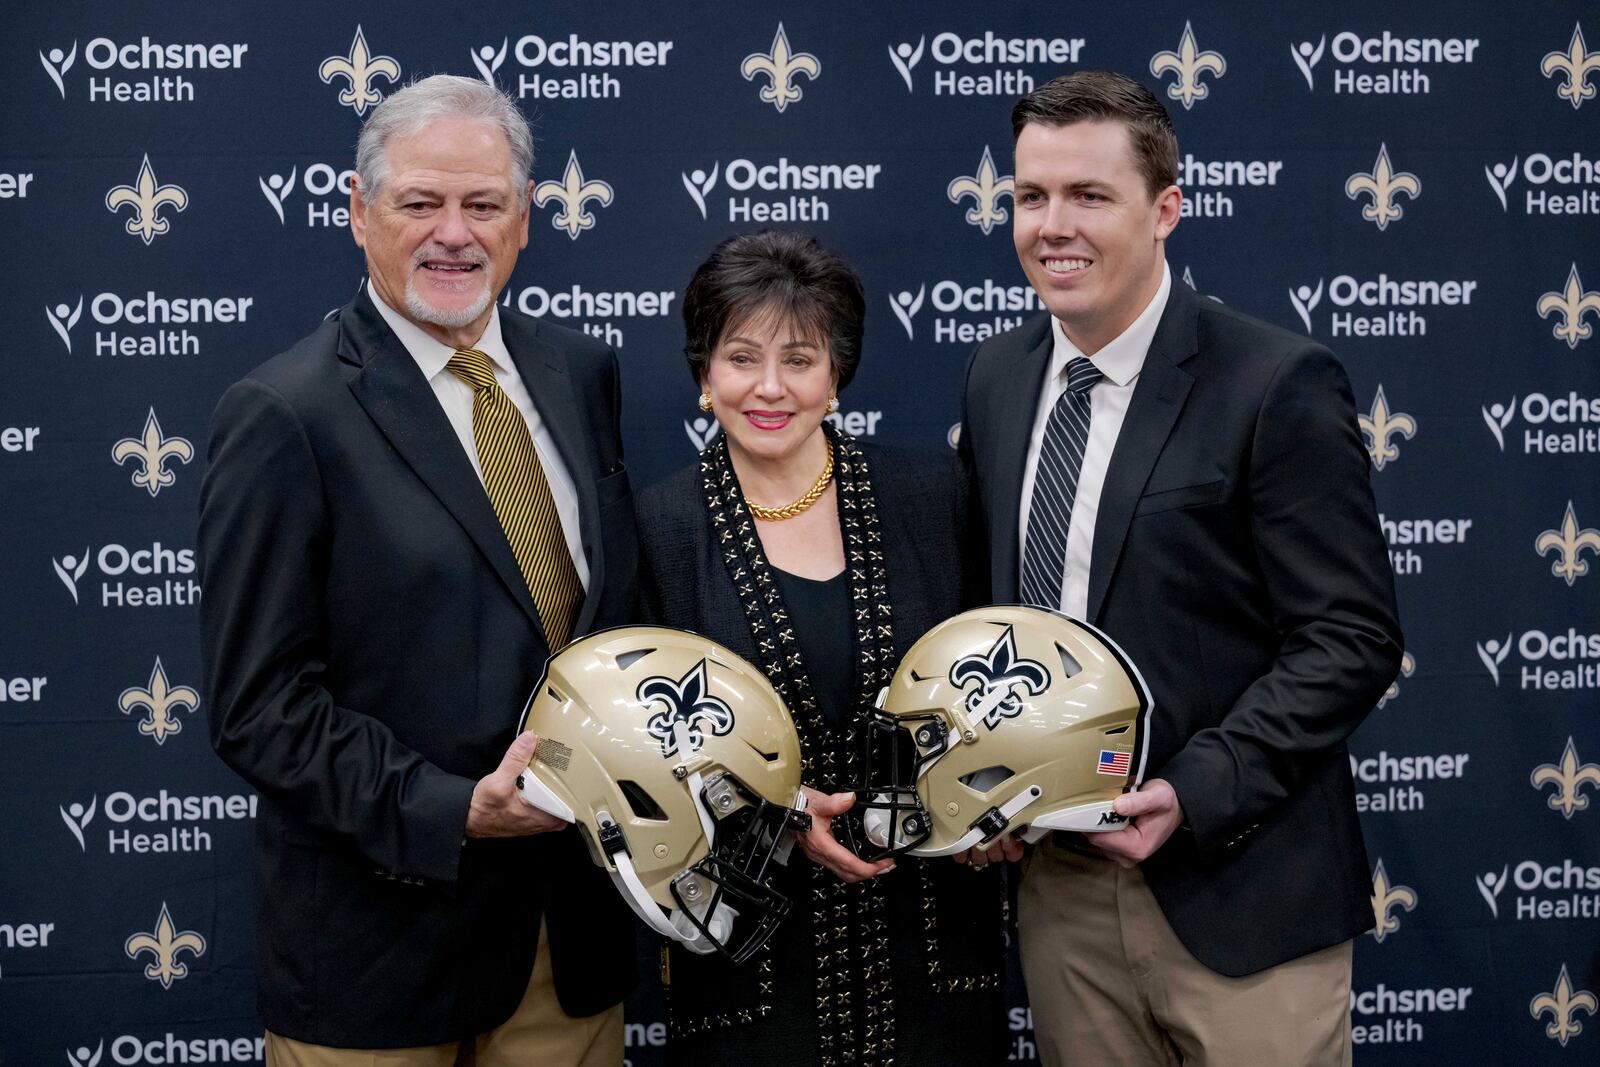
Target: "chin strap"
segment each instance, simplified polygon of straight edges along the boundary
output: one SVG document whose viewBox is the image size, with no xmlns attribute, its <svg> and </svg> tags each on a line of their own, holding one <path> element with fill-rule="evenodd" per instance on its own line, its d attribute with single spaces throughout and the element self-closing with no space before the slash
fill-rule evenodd
<svg viewBox="0 0 1600 1067">
<path fill-rule="evenodd" d="M 943 848 L 934 850 L 913 850 L 914 855 L 925 857 L 945 856 L 964 851 L 987 840 L 991 841 L 999 836 L 1013 819 L 1042 795 L 1042 790 L 1036 785 L 1024 789 L 1002 805 L 991 809 L 973 823 L 969 831 L 955 842 Z"/>
</svg>

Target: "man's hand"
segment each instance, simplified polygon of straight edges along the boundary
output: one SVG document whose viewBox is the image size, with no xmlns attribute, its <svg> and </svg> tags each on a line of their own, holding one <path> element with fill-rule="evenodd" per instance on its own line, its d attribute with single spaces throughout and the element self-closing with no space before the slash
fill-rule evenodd
<svg viewBox="0 0 1600 1067">
<path fill-rule="evenodd" d="M 515 739 L 495 771 L 477 782 L 473 792 L 466 824 L 466 836 L 476 838 L 525 836 L 564 828 L 568 825 L 565 821 L 530 805 L 519 794 L 516 783 L 518 776 L 526 770 L 539 739 L 533 732 L 525 732 Z"/>
<path fill-rule="evenodd" d="M 858 858 L 835 839 L 831 832 L 831 820 L 848 810 L 854 804 L 855 794 L 850 792 L 826 794 L 809 787 L 801 787 L 808 800 L 807 812 L 811 817 L 811 829 L 804 833 L 796 833 L 796 840 L 808 858 L 831 872 L 842 881 L 854 883 L 878 876 L 894 869 L 893 859 L 887 859 L 869 863 Z"/>
<path fill-rule="evenodd" d="M 1016 862 L 1022 859 L 1024 852 L 1022 840 L 1012 834 L 1008 833 L 994 841 L 987 850 L 976 846 L 952 855 L 955 862 L 970 866 L 974 869 L 982 869 L 992 862 Z"/>
<path fill-rule="evenodd" d="M 1130 825 L 1116 831 L 1085 835 L 1122 868 L 1132 868 L 1152 855 L 1162 846 L 1183 821 L 1184 815 L 1176 793 L 1164 779 L 1150 779 L 1135 792 L 1122 794 L 1113 800 L 1113 810 L 1131 819 Z"/>
</svg>

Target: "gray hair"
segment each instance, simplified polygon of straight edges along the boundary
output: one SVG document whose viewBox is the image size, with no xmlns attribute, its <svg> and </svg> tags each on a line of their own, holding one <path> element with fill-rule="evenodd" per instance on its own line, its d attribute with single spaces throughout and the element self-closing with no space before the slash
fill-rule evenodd
<svg viewBox="0 0 1600 1067">
<path fill-rule="evenodd" d="M 514 101 L 502 91 L 478 79 L 440 74 L 418 80 L 382 100 L 363 124 L 356 148 L 356 169 L 363 197 L 374 197 L 388 177 L 387 142 L 393 136 L 414 134 L 434 121 L 445 118 L 463 118 L 481 120 L 496 125 L 507 139 L 512 159 L 512 180 L 519 199 L 524 199 L 533 163 L 533 141 L 528 122 Z"/>
</svg>

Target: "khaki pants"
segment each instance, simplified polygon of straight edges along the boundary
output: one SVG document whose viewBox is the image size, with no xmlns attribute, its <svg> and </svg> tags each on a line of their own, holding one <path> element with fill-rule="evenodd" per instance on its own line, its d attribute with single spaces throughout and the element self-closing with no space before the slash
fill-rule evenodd
<svg viewBox="0 0 1600 1067">
<path fill-rule="evenodd" d="M 545 1065 L 569 1067 L 618 1067 L 624 1060 L 623 1008 L 621 1004 L 593 1017 L 573 1018 L 562 1012 L 555 995 L 546 932 L 541 922 L 537 955 L 528 988 L 513 1016 L 495 1030 L 461 1042 L 417 1048 L 366 1050 L 341 1049 L 307 1044 L 267 1032 L 266 1037 L 266 1060 L 268 1067 L 541 1067 Z"/>
<path fill-rule="evenodd" d="M 1349 1016 L 1352 946 L 1350 941 L 1239 979 L 1220 975 L 1198 962 L 1178 941 L 1138 869 L 1123 870 L 1107 859 L 1059 846 L 1047 839 L 1034 852 L 1021 884 L 1018 920 L 1021 955 L 1040 1059 L 1050 1067 L 1178 1067 L 1350 1067 L 1352 1056 Z"/>
</svg>

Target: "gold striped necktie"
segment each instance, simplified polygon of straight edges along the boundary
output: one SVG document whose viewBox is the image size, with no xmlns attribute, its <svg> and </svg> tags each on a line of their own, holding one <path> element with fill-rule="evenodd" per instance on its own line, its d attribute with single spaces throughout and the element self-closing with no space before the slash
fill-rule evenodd
<svg viewBox="0 0 1600 1067">
<path fill-rule="evenodd" d="M 584 593 L 564 535 L 551 491 L 523 416 L 495 381 L 489 358 L 477 349 L 458 349 L 445 367 L 474 389 L 473 432 L 486 490 L 527 585 L 552 652 L 569 641 L 576 614 Z"/>
</svg>

